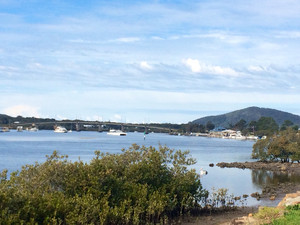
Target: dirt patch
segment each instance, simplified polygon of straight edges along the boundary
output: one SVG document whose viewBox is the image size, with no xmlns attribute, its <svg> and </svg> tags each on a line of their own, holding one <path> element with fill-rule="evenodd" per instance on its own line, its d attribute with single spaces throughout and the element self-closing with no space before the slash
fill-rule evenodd
<svg viewBox="0 0 300 225">
<path fill-rule="evenodd" d="M 232 224 L 231 222 L 236 218 L 240 217 L 247 216 L 251 213 L 255 213 L 258 211 L 258 207 L 239 207 L 238 209 L 223 212 L 219 212 L 210 214 L 200 215 L 202 216 L 189 217 L 188 219 L 184 219 L 182 223 L 180 224 L 187 225 L 227 225 Z"/>
<path fill-rule="evenodd" d="M 271 215 L 266 215 L 262 218 L 259 216 L 252 216 L 259 211 L 264 210 L 265 207 L 240 207 L 235 210 L 226 211 L 215 213 L 194 217 L 190 217 L 179 224 L 188 225 L 234 225 L 253 224 L 253 225 L 270 223 L 269 218 Z M 276 212 L 276 218 L 283 215 L 285 206 L 299 204 L 300 202 L 300 191 L 296 192 L 297 193 L 286 194 L 277 207 L 274 207 L 274 209 L 278 209 L 278 211 L 273 211 L 274 213 Z"/>
</svg>

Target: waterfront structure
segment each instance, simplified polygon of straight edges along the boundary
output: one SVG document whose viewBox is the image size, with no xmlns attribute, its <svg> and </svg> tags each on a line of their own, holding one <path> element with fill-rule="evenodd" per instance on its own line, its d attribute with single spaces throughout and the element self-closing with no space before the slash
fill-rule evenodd
<svg viewBox="0 0 300 225">
<path fill-rule="evenodd" d="M 208 135 L 208 137 L 220 138 L 229 139 L 246 140 L 246 139 L 251 140 L 257 140 L 257 136 L 252 135 L 250 136 L 246 136 L 242 135 L 241 131 L 237 131 L 229 129 L 225 129 L 227 130 L 215 131 L 216 130 L 211 131 Z"/>
</svg>

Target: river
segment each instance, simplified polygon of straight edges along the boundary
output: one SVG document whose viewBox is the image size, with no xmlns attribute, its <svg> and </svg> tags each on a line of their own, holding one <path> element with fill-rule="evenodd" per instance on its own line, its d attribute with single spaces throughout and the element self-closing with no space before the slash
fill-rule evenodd
<svg viewBox="0 0 300 225">
<path fill-rule="evenodd" d="M 189 150 L 191 156 L 197 160 L 197 164 L 193 166 L 199 172 L 201 167 L 209 173 L 201 178 L 202 186 L 210 191 L 213 188 L 227 188 L 230 194 L 234 194 L 234 196 L 249 195 L 254 192 L 260 192 L 262 187 L 267 179 L 255 179 L 256 174 L 248 169 L 243 170 L 232 168 L 227 168 L 209 167 L 209 163 L 228 162 L 237 162 L 251 161 L 251 156 L 253 141 L 243 141 L 228 139 L 222 139 L 201 137 L 185 136 L 174 136 L 166 134 L 149 133 L 144 140 L 144 133 L 128 133 L 127 136 L 117 136 L 107 135 L 106 133 L 90 132 L 53 133 L 53 131 L 49 131 L 27 132 L 29 131 L 17 132 L 13 130 L 9 132 L 0 133 L 0 170 L 6 169 L 10 172 L 21 169 L 22 165 L 45 161 L 45 155 L 51 155 L 55 149 L 61 154 L 68 155 L 70 160 L 74 161 L 80 159 L 87 162 L 93 158 L 95 150 L 112 153 L 120 153 L 122 148 L 127 148 L 134 143 L 141 145 L 158 147 L 160 143 L 174 149 Z M 273 205 L 278 203 L 269 201 L 265 202 L 258 201 L 250 196 L 244 204 L 250 206 L 262 204 L 265 205 Z M 268 172 L 265 176 L 271 176 Z"/>
</svg>

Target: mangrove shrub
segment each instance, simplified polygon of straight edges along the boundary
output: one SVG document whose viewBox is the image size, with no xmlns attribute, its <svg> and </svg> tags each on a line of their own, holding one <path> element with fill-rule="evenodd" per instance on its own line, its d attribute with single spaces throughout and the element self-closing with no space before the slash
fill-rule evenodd
<svg viewBox="0 0 300 225">
<path fill-rule="evenodd" d="M 279 161 L 284 162 L 295 161 L 300 162 L 300 135 L 298 131 L 292 128 L 288 128 L 282 131 L 277 134 L 270 136 L 265 139 L 257 141 L 253 146 L 252 157 L 264 161 Z"/>
<path fill-rule="evenodd" d="M 194 159 L 188 157 L 188 152 L 174 151 L 166 147 L 160 146 L 159 148 L 139 146 L 134 144 L 127 150 L 123 149 L 121 154 L 105 154 L 97 150 L 95 156 L 88 164 L 82 161 L 70 162 L 66 156 L 60 156 L 56 151 L 43 162 L 24 166 L 21 171 L 12 172 L 8 180 L 7 171 L 3 171 L 0 178 L 0 224 L 144 224 L 162 222 L 186 212 L 199 205 L 201 198 L 205 192 L 202 188 L 199 176 L 194 169 L 187 168 L 195 163 Z"/>
</svg>

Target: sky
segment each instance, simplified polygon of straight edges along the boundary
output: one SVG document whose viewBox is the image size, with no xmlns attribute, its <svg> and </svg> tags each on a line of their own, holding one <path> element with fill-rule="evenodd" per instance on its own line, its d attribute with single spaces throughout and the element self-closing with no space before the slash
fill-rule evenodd
<svg viewBox="0 0 300 225">
<path fill-rule="evenodd" d="M 220 114 L 252 106 L 272 108 L 300 115 L 300 0 L 200 0 L 196 1 L 172 0 L 109 0 L 51 0 L 47 1 L 35 0 L 0 0 L 0 114 L 56 118 L 113 121 L 137 123 L 186 123 L 201 117 Z"/>
</svg>

